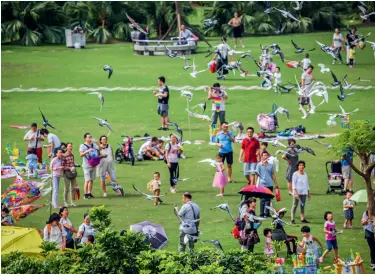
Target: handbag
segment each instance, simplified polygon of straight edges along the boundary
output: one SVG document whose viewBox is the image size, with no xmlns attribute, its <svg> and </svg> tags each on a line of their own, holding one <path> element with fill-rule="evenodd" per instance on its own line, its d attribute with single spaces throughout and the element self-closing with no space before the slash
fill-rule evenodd
<svg viewBox="0 0 375 274">
<path fill-rule="evenodd" d="M 77 171 L 75 168 L 72 172 L 72 170 L 66 170 L 65 169 L 64 174 L 66 178 L 71 180 L 76 178 L 78 175 Z"/>
<path fill-rule="evenodd" d="M 279 241 L 283 241 L 287 240 L 287 236 L 284 230 L 282 229 L 273 229 L 272 232 L 272 240 Z"/>
<path fill-rule="evenodd" d="M 301 105 L 309 105 L 310 103 L 310 98 L 308 97 L 304 97 L 302 96 L 298 98 L 298 103 Z"/>
</svg>

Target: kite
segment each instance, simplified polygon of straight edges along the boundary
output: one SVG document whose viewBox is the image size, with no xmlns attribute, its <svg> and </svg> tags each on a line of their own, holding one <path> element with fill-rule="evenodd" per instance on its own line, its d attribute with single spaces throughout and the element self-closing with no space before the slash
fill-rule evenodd
<svg viewBox="0 0 375 274">
<path fill-rule="evenodd" d="M 32 213 L 45 206 L 46 206 L 46 204 L 36 205 L 27 204 L 29 205 L 25 205 L 14 207 L 9 210 L 9 214 L 14 217 L 15 221 L 20 221 L 21 218 L 25 218 L 26 217 Z"/>
<path fill-rule="evenodd" d="M 30 185 L 26 183 L 18 183 L 14 184 L 11 184 L 2 196 L 2 203 L 3 203 L 9 208 L 22 205 L 28 204 L 40 198 L 41 196 L 41 191 L 36 187 Z"/>
</svg>

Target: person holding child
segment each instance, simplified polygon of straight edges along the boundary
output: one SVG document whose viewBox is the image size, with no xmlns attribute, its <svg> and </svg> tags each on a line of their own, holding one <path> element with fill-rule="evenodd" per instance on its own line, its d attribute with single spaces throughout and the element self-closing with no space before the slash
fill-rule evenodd
<svg viewBox="0 0 375 274">
<path fill-rule="evenodd" d="M 227 182 L 227 180 L 225 172 L 225 168 L 222 155 L 218 154 L 216 157 L 216 171 L 214 179 L 212 186 L 218 188 L 220 188 L 220 193 L 215 196 L 220 197 L 224 196 L 224 187 L 226 186 Z"/>
<path fill-rule="evenodd" d="M 342 231 L 338 231 L 337 232 L 335 223 L 333 220 L 333 214 L 331 211 L 327 211 L 324 215 L 324 220 L 326 221 L 324 225 L 325 238 L 326 240 L 327 248 L 319 259 L 320 263 L 323 263 L 324 259 L 333 248 L 334 250 L 334 262 L 338 262 L 338 248 L 336 236 L 337 233 L 342 233 Z"/>
<path fill-rule="evenodd" d="M 353 209 L 355 205 L 355 201 L 351 200 L 352 194 L 351 192 L 347 192 L 346 194 L 346 198 L 343 202 L 344 211 L 345 219 L 344 225 L 343 226 L 345 230 L 348 226 L 348 228 L 352 229 L 352 221 L 354 218 L 354 211 Z"/>
<path fill-rule="evenodd" d="M 152 180 L 148 183 L 147 188 L 152 191 L 154 196 L 159 196 L 160 194 L 160 188 L 161 184 L 160 177 L 160 173 L 158 172 L 154 172 L 153 176 L 153 180 Z M 159 198 L 161 197 L 155 197 L 154 200 L 154 206 L 156 206 L 163 203 L 163 201 Z"/>
</svg>

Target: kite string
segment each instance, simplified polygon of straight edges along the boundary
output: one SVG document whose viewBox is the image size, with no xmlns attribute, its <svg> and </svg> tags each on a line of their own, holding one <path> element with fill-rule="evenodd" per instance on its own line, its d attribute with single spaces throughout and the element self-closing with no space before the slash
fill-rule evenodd
<svg viewBox="0 0 375 274">
<path fill-rule="evenodd" d="M 188 124 L 189 130 L 190 140 L 192 140 L 191 130 L 190 115 L 188 111 Z M 187 109 L 190 110 L 189 103 L 189 99 L 190 98 L 186 97 L 187 103 Z"/>
</svg>

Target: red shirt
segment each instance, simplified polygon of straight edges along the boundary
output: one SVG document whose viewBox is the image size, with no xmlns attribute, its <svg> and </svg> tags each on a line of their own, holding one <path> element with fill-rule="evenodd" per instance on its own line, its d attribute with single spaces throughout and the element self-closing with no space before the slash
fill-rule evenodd
<svg viewBox="0 0 375 274">
<path fill-rule="evenodd" d="M 260 149 L 260 145 L 258 140 L 254 137 L 250 139 L 248 138 L 243 139 L 241 148 L 244 150 L 244 162 L 247 163 L 256 163 L 258 162 L 257 159 L 256 151 Z"/>
</svg>

